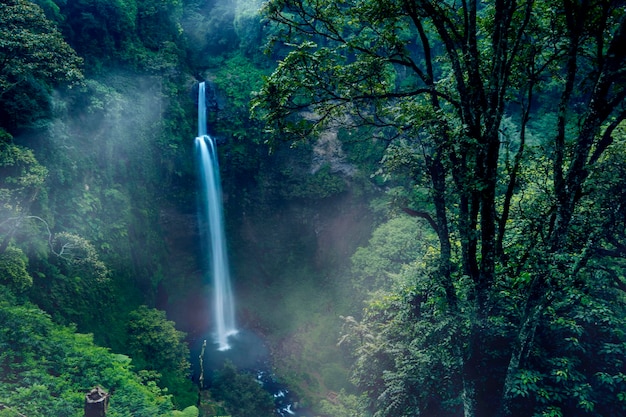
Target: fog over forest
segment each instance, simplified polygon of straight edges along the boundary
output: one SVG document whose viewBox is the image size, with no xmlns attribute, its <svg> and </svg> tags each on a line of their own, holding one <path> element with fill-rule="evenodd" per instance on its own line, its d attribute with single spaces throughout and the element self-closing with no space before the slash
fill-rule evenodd
<svg viewBox="0 0 626 417">
<path fill-rule="evenodd" d="M 626 123 L 626 6 L 611 0 L 396 1 L 392 0 L 0 0 L 0 417 L 159 417 L 509 417 L 620 416 L 626 414 Z"/>
</svg>

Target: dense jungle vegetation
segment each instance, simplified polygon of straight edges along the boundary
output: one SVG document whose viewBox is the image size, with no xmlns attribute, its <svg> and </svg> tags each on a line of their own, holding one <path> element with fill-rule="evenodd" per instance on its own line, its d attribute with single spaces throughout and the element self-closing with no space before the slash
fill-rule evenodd
<svg viewBox="0 0 626 417">
<path fill-rule="evenodd" d="M 83 416 L 84 394 L 97 385 L 112 394 L 107 416 L 273 416 L 269 399 L 251 375 L 228 364 L 213 374 L 208 389 L 200 391 L 190 371 L 198 366 L 191 352 L 209 327 L 211 283 L 202 274 L 196 227 L 196 170 L 193 153 L 198 80 L 211 82 L 209 130 L 219 141 L 226 225 L 240 325 L 266 339 L 276 373 L 318 417 L 457 416 L 620 416 L 626 414 L 626 277 L 626 186 L 626 4 L 611 0 L 442 0 L 271 0 L 267 2 L 199 0 L 0 0 L 0 416 Z"/>
</svg>

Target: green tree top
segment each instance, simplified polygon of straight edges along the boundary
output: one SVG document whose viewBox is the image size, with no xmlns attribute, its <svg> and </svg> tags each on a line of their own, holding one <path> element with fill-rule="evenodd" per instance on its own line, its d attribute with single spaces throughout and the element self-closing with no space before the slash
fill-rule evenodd
<svg viewBox="0 0 626 417">
<path fill-rule="evenodd" d="M 3 0 L 0 5 L 0 98 L 9 90 L 30 78 L 43 80 L 50 84 L 56 84 L 61 82 L 76 83 L 82 80 L 81 66 L 82 60 L 64 40 L 61 34 L 56 28 L 53 23 L 46 19 L 44 13 L 40 7 L 26 0 Z"/>
<path fill-rule="evenodd" d="M 194 403 L 197 399 L 197 394 L 188 377 L 190 365 L 189 360 L 189 349 L 184 340 L 185 334 L 175 328 L 175 323 L 166 319 L 165 311 L 149 308 L 143 305 L 130 313 L 127 327 L 128 333 L 128 351 L 133 357 L 136 368 L 142 370 L 146 376 L 153 379 L 162 387 L 167 387 L 170 391 L 181 404 L 186 406 Z"/>
</svg>

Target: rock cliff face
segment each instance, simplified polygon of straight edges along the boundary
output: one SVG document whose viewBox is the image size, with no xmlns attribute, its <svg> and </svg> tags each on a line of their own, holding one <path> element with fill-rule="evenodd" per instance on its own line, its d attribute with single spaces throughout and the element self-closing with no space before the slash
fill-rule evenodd
<svg viewBox="0 0 626 417">
<path fill-rule="evenodd" d="M 321 133 L 313 148 L 313 155 L 311 167 L 311 173 L 314 174 L 324 165 L 329 165 L 331 173 L 340 173 L 346 176 L 350 177 L 354 175 L 356 171 L 356 167 L 348 162 L 340 140 L 338 138 L 338 127 L 331 127 Z"/>
<path fill-rule="evenodd" d="M 206 331 L 210 322 L 210 309 L 208 303 L 208 290 L 203 282 L 203 276 L 200 266 L 199 249 L 198 245 L 199 239 L 197 216 L 195 212 L 182 212 L 179 208 L 169 205 L 162 208 L 160 214 L 160 226 L 163 232 L 168 253 L 167 261 L 163 263 L 167 266 L 163 280 L 159 286 L 158 291 L 157 307 L 167 311 L 169 317 L 177 323 L 177 328 L 187 333 L 191 338 Z"/>
</svg>

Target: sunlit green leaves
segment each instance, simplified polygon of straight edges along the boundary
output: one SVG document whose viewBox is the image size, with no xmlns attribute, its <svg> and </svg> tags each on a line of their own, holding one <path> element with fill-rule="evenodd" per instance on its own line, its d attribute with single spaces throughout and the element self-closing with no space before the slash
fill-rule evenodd
<svg viewBox="0 0 626 417">
<path fill-rule="evenodd" d="M 326 400 L 322 400 L 321 406 L 320 408 L 321 412 L 336 417 L 364 417 L 368 414 L 364 411 L 365 399 L 356 395 L 349 394 L 342 390 L 334 399 L 330 398 Z"/>
<path fill-rule="evenodd" d="M 377 228 L 368 242 L 368 246 L 359 248 L 352 257 L 354 280 L 362 290 L 389 290 L 398 284 L 398 274 L 411 263 L 418 263 L 420 268 L 426 269 L 426 266 L 438 249 L 435 237 L 425 224 L 421 224 L 418 219 L 401 216 L 392 219 Z"/>
<path fill-rule="evenodd" d="M 31 305 L 10 305 L 5 301 L 0 303 L 0 319 L 2 323 L 0 330 L 0 395 L 3 404 L 24 415 L 35 417 L 44 417 L 49 415 L 74 417 L 82 414 L 85 393 L 96 385 L 100 385 L 113 395 L 108 415 L 120 417 L 129 415 L 149 417 L 170 415 L 172 408 L 170 397 L 159 390 L 142 385 L 138 377 L 130 371 L 130 359 L 121 355 L 114 355 L 104 348 L 93 345 L 93 336 L 75 333 L 74 329 L 59 326 L 53 323 L 48 315 Z"/>
<path fill-rule="evenodd" d="M 33 281 L 27 270 L 27 266 L 28 260 L 24 253 L 18 248 L 10 246 L 2 253 L 0 253 L 0 284 L 7 285 L 10 289 L 18 291 L 23 291 L 32 285 Z"/>
<path fill-rule="evenodd" d="M 185 334 L 175 329 L 175 323 L 166 319 L 165 312 L 143 306 L 130 313 L 129 321 L 127 326 L 128 336 L 127 352 L 133 357 L 136 369 L 145 371 L 143 375 L 150 376 L 146 379 L 152 381 L 162 388 L 166 388 L 181 400 L 194 402 L 192 398 L 194 394 L 188 377 L 189 371 L 189 350 L 184 341 Z"/>
<path fill-rule="evenodd" d="M 173 411 L 172 416 L 173 417 L 198 417 L 199 413 L 199 411 L 197 407 L 193 406 L 189 406 L 181 411 L 175 410 Z"/>
</svg>

